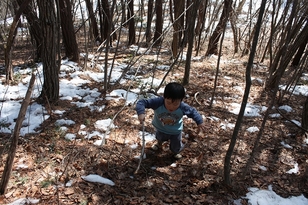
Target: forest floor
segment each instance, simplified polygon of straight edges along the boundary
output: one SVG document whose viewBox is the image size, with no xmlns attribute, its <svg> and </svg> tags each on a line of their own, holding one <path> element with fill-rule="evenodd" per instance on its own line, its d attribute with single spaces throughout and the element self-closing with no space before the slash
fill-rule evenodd
<svg viewBox="0 0 308 205">
<path fill-rule="evenodd" d="M 223 183 L 224 163 L 225 157 L 233 132 L 232 128 L 223 129 L 221 124 L 236 123 L 237 116 L 229 111 L 230 103 L 241 103 L 243 92 L 234 88 L 238 86 L 245 88 L 245 58 L 233 58 L 231 54 L 225 52 L 222 57 L 230 60 L 222 62 L 219 74 L 218 85 L 215 96 L 215 103 L 209 109 L 209 100 L 212 94 L 216 69 L 216 58 L 210 58 L 191 62 L 190 84 L 186 86 L 188 96 L 184 101 L 197 109 L 205 117 L 205 122 L 210 128 L 207 133 L 196 133 L 196 125 L 190 119 L 184 118 L 184 131 L 189 136 L 182 138 L 186 146 L 183 152 L 183 158 L 174 161 L 166 143 L 162 151 L 154 151 L 150 149 L 152 143 L 146 144 L 146 158 L 142 162 L 138 173 L 134 174 L 139 162 L 134 156 L 140 155 L 141 148 L 131 149 L 130 145 L 137 143 L 141 145 L 140 134 L 141 126 L 137 119 L 133 106 L 125 106 L 113 123 L 118 127 L 112 130 L 104 146 L 93 146 L 94 137 L 88 140 L 81 137 L 77 140 L 71 141 L 64 139 L 63 135 L 55 124 L 56 116 L 52 116 L 42 124 L 41 132 L 20 138 L 16 154 L 15 161 L 27 164 L 28 168 L 19 168 L 14 166 L 6 194 L 0 197 L 0 203 L 6 204 L 20 198 L 26 197 L 40 199 L 39 204 L 146 204 L 231 204 L 233 199 L 238 199 L 246 195 L 249 187 L 257 187 L 261 189 L 267 189 L 270 184 L 276 193 L 284 197 L 295 196 L 303 194 L 308 198 L 308 171 L 307 167 L 308 157 L 307 147 L 303 145 L 303 136 L 300 129 L 289 121 L 293 119 L 300 120 L 305 97 L 295 95 L 289 96 L 279 105 L 290 105 L 294 110 L 290 113 L 285 113 L 284 117 L 268 119 L 254 160 L 246 175 L 242 176 L 256 139 L 258 132 L 250 133 L 245 130 L 253 126 L 260 127 L 263 117 L 244 117 L 232 158 L 231 169 L 232 186 L 228 186 Z M 70 127 L 70 133 L 78 133 L 79 127 L 87 121 L 89 132 L 95 130 L 94 122 L 114 116 L 123 106 L 124 101 L 113 101 L 101 100 L 96 102 L 96 106 L 105 106 L 104 112 L 91 112 L 88 107 L 82 108 L 78 107 L 69 101 L 60 101 L 53 109 L 65 110 L 65 118 L 74 120 L 75 124 Z M 264 92 L 264 84 L 253 80 L 249 99 L 249 103 L 267 107 L 267 96 Z M 0 174 L 2 175 L 10 139 L 8 135 L 0 134 L 1 147 L 0 152 Z M 88 174 L 97 174 L 113 181 L 116 186 L 112 186 L 84 181 L 81 177 Z M 265 81 L 267 74 L 266 69 L 261 65 L 255 64 L 251 76 Z M 175 68 L 169 76 L 168 80 L 182 80 L 185 65 L 183 62 L 179 67 Z M 152 111 L 147 111 L 146 131 L 151 133 L 155 132 L 151 124 Z M 300 171 L 296 174 L 285 173 L 293 168 L 294 159 L 298 164 Z M 159 59 L 160 63 L 166 65 L 170 60 L 170 54 L 166 53 Z M 145 61 L 141 69 L 145 76 L 151 72 L 146 65 L 150 61 Z M 102 84 L 93 82 L 89 87 L 101 90 Z M 281 144 L 282 140 L 294 148 L 289 150 Z M 155 78 L 163 77 L 163 71 L 157 71 Z M 127 85 L 115 85 L 114 89 L 118 88 L 127 89 Z M 156 61 L 150 55 L 141 58 Z M 198 102 L 193 96 L 199 91 Z M 242 205 L 248 204 L 246 200 L 242 198 Z M 73 182 L 71 186 L 63 186 L 68 182 Z M 267 167 L 266 172 L 259 166 Z M 23 62 L 25 58 L 21 57 L 19 62 Z"/>
</svg>

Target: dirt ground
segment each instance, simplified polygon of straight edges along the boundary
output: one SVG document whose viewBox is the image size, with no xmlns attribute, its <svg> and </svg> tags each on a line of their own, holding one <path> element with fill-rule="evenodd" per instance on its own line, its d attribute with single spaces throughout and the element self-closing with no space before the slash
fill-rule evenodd
<svg viewBox="0 0 308 205">
<path fill-rule="evenodd" d="M 245 130 L 253 126 L 260 127 L 263 117 L 244 117 L 232 158 L 231 169 L 232 186 L 228 186 L 223 183 L 224 163 L 225 157 L 233 132 L 232 128 L 223 129 L 223 124 L 231 123 L 235 124 L 238 117 L 229 111 L 233 103 L 241 103 L 243 92 L 235 87 L 240 86 L 244 91 L 245 85 L 245 67 L 246 59 L 232 56 L 231 51 L 227 50 L 222 56 L 224 60 L 221 65 L 219 75 L 214 104 L 209 108 L 210 99 L 212 95 L 216 69 L 216 58 L 212 57 L 191 62 L 190 84 L 186 86 L 187 92 L 187 97 L 184 101 L 194 107 L 205 117 L 205 121 L 210 128 L 206 133 L 196 133 L 196 125 L 190 119 L 184 118 L 184 132 L 189 136 L 182 138 L 186 146 L 183 152 L 183 158 L 179 160 L 174 160 L 168 148 L 168 144 L 164 145 L 163 151 L 157 152 L 150 149 L 152 143 L 146 144 L 146 158 L 142 162 L 138 173 L 134 174 L 139 162 L 134 156 L 140 155 L 141 146 L 134 150 L 129 146 L 135 143 L 141 144 L 139 133 L 141 126 L 135 116 L 134 105 L 123 106 L 124 101 L 117 101 L 97 100 L 96 105 L 105 107 L 103 112 L 91 112 L 89 108 L 80 108 L 68 101 L 60 101 L 53 109 L 66 110 L 65 114 L 61 118 L 71 119 L 75 121 L 75 125 L 70 126 L 68 132 L 77 134 L 81 124 L 87 124 L 89 133 L 94 130 L 94 123 L 98 120 L 105 119 L 118 113 L 114 123 L 118 127 L 112 130 L 104 146 L 97 146 L 92 143 L 99 138 L 95 137 L 88 140 L 79 135 L 77 140 L 71 141 L 65 140 L 63 134 L 55 124 L 57 117 L 53 115 L 43 123 L 39 134 L 33 134 L 20 138 L 14 164 L 21 163 L 27 164 L 28 168 L 19 168 L 14 166 L 6 194 L 0 197 L 0 204 L 7 204 L 17 199 L 26 197 L 40 199 L 39 204 L 78 204 L 82 205 L 113 204 L 231 204 L 232 199 L 237 199 L 246 195 L 248 187 L 257 187 L 266 190 L 270 184 L 276 193 L 284 197 L 303 194 L 308 198 L 308 172 L 307 165 L 308 159 L 307 146 L 303 146 L 303 136 L 300 129 L 289 120 L 294 119 L 300 121 L 304 97 L 294 95 L 285 97 L 284 101 L 279 105 L 290 105 L 294 110 L 278 118 L 269 118 L 266 123 L 265 129 L 260 142 L 255 159 L 247 174 L 243 176 L 246 163 L 250 156 L 258 132 L 250 133 Z M 267 96 L 263 91 L 264 84 L 254 80 L 248 102 L 267 107 Z M 1 141 L 0 154 L 0 174 L 2 175 L 11 136 L 0 134 Z M 88 174 L 97 174 L 112 180 L 115 186 L 86 182 L 80 177 Z M 183 63 L 174 69 L 167 79 L 180 81 L 183 76 L 185 63 Z M 267 72 L 261 64 L 256 64 L 252 71 L 252 77 L 265 80 Z M 154 57 L 150 55 L 141 58 L 143 62 L 140 71 L 145 76 L 153 71 L 146 65 L 153 61 Z M 155 132 L 151 124 L 152 110 L 147 111 L 146 131 L 151 133 Z M 158 60 L 158 64 L 171 64 L 170 56 L 167 52 Z M 298 163 L 299 169 L 298 174 L 285 174 L 288 170 L 292 169 L 294 160 Z M 102 85 L 94 82 L 88 87 L 101 89 Z M 163 71 L 155 71 L 155 78 L 163 77 Z M 119 88 L 128 89 L 127 85 L 114 85 L 112 89 Z M 282 140 L 294 148 L 288 149 L 281 145 Z M 139 85 L 134 81 L 130 88 L 135 88 Z M 72 182 L 72 186 L 64 186 L 68 182 Z M 241 204 L 247 204 L 247 200 L 243 199 Z M 266 167 L 267 171 L 262 170 L 260 166 Z M 193 98 L 198 91 L 197 98 Z M 122 108 L 122 112 L 117 112 Z"/>
</svg>

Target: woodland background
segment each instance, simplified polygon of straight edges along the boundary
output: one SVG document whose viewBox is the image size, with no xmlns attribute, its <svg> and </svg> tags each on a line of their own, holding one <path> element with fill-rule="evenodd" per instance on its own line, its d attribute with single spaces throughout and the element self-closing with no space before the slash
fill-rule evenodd
<svg viewBox="0 0 308 205">
<path fill-rule="evenodd" d="M 195 152 L 195 167 L 183 160 L 183 166 L 187 166 L 187 173 L 182 170 L 177 176 L 182 182 L 167 185 L 174 193 L 188 178 L 192 184 L 197 183 L 199 187 L 181 189 L 182 196 L 172 195 L 163 200 L 158 191 L 155 195 L 135 182 L 128 182 L 117 190 L 108 187 L 100 194 L 101 186 L 94 186 L 88 191 L 81 182 L 79 189 L 62 195 L 70 203 L 87 203 L 100 204 L 103 197 L 106 204 L 140 203 L 145 202 L 173 203 L 198 201 L 194 203 L 223 204 L 242 195 L 248 186 L 256 185 L 263 186 L 267 185 L 252 167 L 266 143 L 282 133 L 293 133 L 290 140 L 300 144 L 300 139 L 305 138 L 308 127 L 308 98 L 304 96 L 295 97 L 292 93 L 293 86 L 306 83 L 300 80 L 307 68 L 308 15 L 308 6 L 305 0 L 282 1 L 276 0 L 256 2 L 250 1 L 171 0 L 127 1 L 89 1 L 50 0 L 44 1 L 24 0 L 0 1 L 1 13 L 1 62 L 3 66 L 1 70 L 6 77 L 5 82 L 8 85 L 16 83 L 23 77 L 14 73 L 14 66 L 31 67 L 35 70 L 38 62 L 43 64 L 44 80 L 40 96 L 34 100 L 45 105 L 49 110 L 70 105 L 59 100 L 59 71 L 62 59 L 73 61 L 85 70 L 95 70 L 99 65 L 104 67 L 104 83 L 99 86 L 103 97 L 113 89 L 124 87 L 118 82 L 111 82 L 110 79 L 115 59 L 128 63 L 123 72 L 122 77 L 127 73 L 144 69 L 144 74 L 160 76 L 162 80 L 177 80 L 187 87 L 195 98 L 192 103 L 206 114 L 223 115 L 218 107 L 213 105 L 214 100 L 221 99 L 229 93 L 220 93 L 219 86 L 226 83 L 218 77 L 226 72 L 235 76 L 240 76 L 237 83 L 245 83 L 241 110 L 238 116 L 227 116 L 231 113 L 223 113 L 224 118 L 233 118 L 236 123 L 233 132 L 223 133 L 213 128 L 210 142 L 214 147 L 202 147 L 203 143 L 195 145 L 206 152 Z M 299 109 L 294 115 L 301 118 L 301 127 L 289 124 L 280 130 L 276 129 L 281 122 L 269 121 L 270 108 L 259 120 L 260 130 L 253 139 L 243 158 L 233 155 L 242 124 L 252 122 L 242 117 L 249 95 L 257 96 L 269 108 L 289 102 Z M 119 160 L 118 155 L 125 156 L 120 150 L 121 145 L 112 143 L 101 148 L 90 147 L 91 154 L 104 152 L 104 162 L 84 162 L 81 158 L 69 163 L 76 170 L 82 169 L 82 165 L 105 171 L 114 177 L 112 173 L 130 173 L 135 162 Z M 286 196 L 290 194 L 307 193 L 307 151 L 300 146 L 296 152 L 303 168 L 300 173 L 292 179 L 277 179 L 273 168 L 271 175 L 282 189 L 277 191 Z M 11 163 L 2 170 L 1 187 L 1 194 L 5 193 L 15 154 L 21 151 L 19 146 L 35 151 L 27 141 L 18 141 L 18 132 L 11 136 L 1 135 L 3 144 L 1 151 L 4 166 L 5 156 L 11 156 Z M 224 141 L 230 144 L 220 151 L 224 159 L 223 163 L 210 168 L 213 173 L 207 173 L 210 165 L 205 166 L 203 162 L 208 154 L 217 157 L 215 148 Z M 52 139 L 59 137 L 51 127 L 52 123 L 41 124 L 45 129 L 39 137 L 27 136 L 30 141 L 35 141 L 42 146 Z M 44 203 L 63 203 L 59 198 L 47 192 L 43 186 L 36 186 L 39 190 L 32 195 L 44 192 L 41 198 Z M 75 145 L 59 139 L 62 144 L 55 143 L 63 156 L 72 151 L 69 147 Z M 221 65 L 221 58 L 236 59 L 242 64 Z M 163 63 L 169 62 L 170 68 L 165 74 L 156 69 Z M 251 80 L 252 71 L 263 77 L 264 83 Z M 130 165 L 127 171 L 121 166 L 107 166 L 110 162 Z M 114 114 L 116 105 L 108 105 L 106 115 Z M 190 129 L 191 141 L 198 142 L 199 136 Z M 149 62 L 148 55 L 152 55 L 153 67 L 150 71 L 146 69 Z M 143 92 L 156 93 L 161 86 L 153 87 Z M 207 61 L 213 56 L 218 56 L 214 66 Z M 216 178 L 210 182 L 203 179 L 206 174 Z M 270 151 L 274 156 L 278 152 L 276 147 L 271 147 Z M 122 124 L 123 129 L 117 135 L 128 130 L 128 125 Z M 176 78 L 172 75 L 176 71 L 181 73 L 181 78 Z M 121 111 L 129 115 L 133 115 L 131 109 Z M 143 172 L 139 178 L 139 182 L 149 173 Z M 78 152 L 85 156 L 91 156 L 82 149 Z M 158 163 L 167 163 L 169 159 L 162 158 Z M 102 116 L 87 113 L 94 119 Z M 133 187 L 139 187 L 135 192 L 127 189 Z M 137 50 L 131 51 L 131 46 L 136 46 Z M 57 180 L 66 180 L 64 175 Z M 292 189 L 285 189 L 292 183 Z M 111 192 L 115 197 L 107 197 Z M 285 89 L 281 89 L 281 84 L 285 85 Z M 190 147 L 191 152 L 197 147 Z M 50 185 L 57 182 L 50 180 Z M 55 156 L 51 151 L 49 157 Z M 117 175 L 118 180 L 124 178 Z M 74 196 L 75 191 L 80 197 Z M 201 72 L 203 77 L 197 77 Z"/>
</svg>

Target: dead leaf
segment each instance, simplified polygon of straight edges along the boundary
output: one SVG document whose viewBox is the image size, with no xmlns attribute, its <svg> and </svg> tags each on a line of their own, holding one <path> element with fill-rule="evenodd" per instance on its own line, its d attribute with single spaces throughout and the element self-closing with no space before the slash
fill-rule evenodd
<svg viewBox="0 0 308 205">
<path fill-rule="evenodd" d="M 72 188 L 66 188 L 64 192 L 65 195 L 70 195 L 74 194 L 74 189 Z"/>
</svg>

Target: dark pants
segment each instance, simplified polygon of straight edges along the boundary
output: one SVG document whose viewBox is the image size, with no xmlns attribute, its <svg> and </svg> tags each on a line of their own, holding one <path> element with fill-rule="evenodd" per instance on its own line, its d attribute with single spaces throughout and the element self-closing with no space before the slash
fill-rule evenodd
<svg viewBox="0 0 308 205">
<path fill-rule="evenodd" d="M 182 133 L 180 133 L 176 135 L 165 134 L 165 133 L 158 131 L 156 131 L 156 139 L 161 142 L 168 141 L 170 140 L 170 150 L 174 153 L 176 154 L 182 151 L 184 147 L 184 144 L 182 142 Z"/>
</svg>

